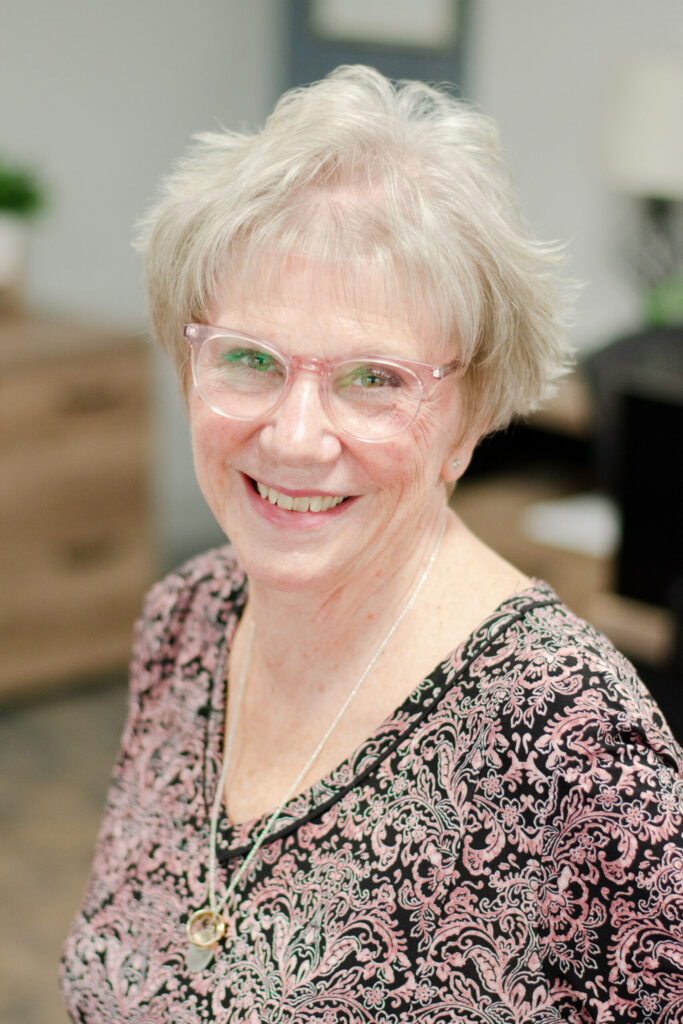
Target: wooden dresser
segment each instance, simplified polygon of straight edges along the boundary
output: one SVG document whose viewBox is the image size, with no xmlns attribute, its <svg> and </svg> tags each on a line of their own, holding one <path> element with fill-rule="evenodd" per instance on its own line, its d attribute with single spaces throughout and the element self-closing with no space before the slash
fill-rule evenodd
<svg viewBox="0 0 683 1024">
<path fill-rule="evenodd" d="M 25 315 L 0 315 L 0 699 L 36 691 L 124 668 L 129 658 L 133 622 L 154 572 L 148 503 L 149 438 L 149 357 L 144 340 L 74 323 Z"/>
</svg>

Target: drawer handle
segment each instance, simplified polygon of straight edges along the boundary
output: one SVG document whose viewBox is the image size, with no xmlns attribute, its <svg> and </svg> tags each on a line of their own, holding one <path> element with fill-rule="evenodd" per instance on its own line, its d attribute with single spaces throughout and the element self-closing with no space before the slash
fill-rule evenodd
<svg viewBox="0 0 683 1024">
<path fill-rule="evenodd" d="M 77 387 L 65 395 L 61 405 L 61 411 L 68 415 L 80 415 L 107 411 L 120 405 L 125 399 L 126 395 L 104 385 L 92 388 Z"/>
<path fill-rule="evenodd" d="M 110 560 L 116 553 L 116 542 L 108 537 L 101 537 L 68 542 L 63 549 L 63 559 L 70 568 L 84 568 Z"/>
</svg>

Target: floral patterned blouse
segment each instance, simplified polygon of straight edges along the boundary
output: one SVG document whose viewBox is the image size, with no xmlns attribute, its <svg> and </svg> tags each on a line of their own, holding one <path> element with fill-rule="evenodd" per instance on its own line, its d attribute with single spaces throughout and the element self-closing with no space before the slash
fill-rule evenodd
<svg viewBox="0 0 683 1024">
<path fill-rule="evenodd" d="M 246 599 L 245 579 L 229 547 L 199 557 L 152 589 L 138 625 L 132 667 L 131 705 L 89 883 L 65 949 L 62 982 L 72 1020 L 92 1024 L 228 1024 L 395 1024 L 494 1024 L 598 1021 L 670 1024 L 683 1021 L 683 782 L 681 754 L 656 707 L 625 660 L 592 628 L 575 617 L 543 582 L 509 599 L 423 680 L 393 714 L 337 770 L 288 803 L 274 833 L 258 853 L 226 908 L 227 936 L 207 968 L 193 974 L 185 966 L 185 925 L 190 913 L 206 905 L 210 807 L 219 775 L 226 693 L 220 666 Z M 220 820 L 219 894 L 243 858 L 264 820 L 233 827 Z"/>
</svg>

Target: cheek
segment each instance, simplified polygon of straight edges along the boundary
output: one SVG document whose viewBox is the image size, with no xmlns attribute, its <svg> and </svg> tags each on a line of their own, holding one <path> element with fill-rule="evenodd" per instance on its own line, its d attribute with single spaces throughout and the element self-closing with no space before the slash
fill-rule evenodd
<svg viewBox="0 0 683 1024">
<path fill-rule="evenodd" d="M 219 460 L 224 461 L 229 458 L 231 453 L 238 450 L 243 440 L 242 435 L 247 433 L 243 425 L 216 414 L 199 401 L 194 401 L 190 407 L 190 426 L 192 446 L 195 457 L 207 462 Z"/>
<path fill-rule="evenodd" d="M 442 464 L 452 446 L 455 426 L 455 416 L 452 406 L 444 402 L 433 402 L 424 408 L 412 431 L 415 459 L 422 468 L 422 475 L 429 480 L 440 478 Z"/>
<path fill-rule="evenodd" d="M 441 469 L 443 463 L 469 435 L 470 431 L 465 422 L 463 411 L 463 399 L 458 382 L 447 380 L 441 387 L 433 401 L 429 402 L 424 406 L 417 426 L 418 442 L 427 449 L 432 461 Z"/>
<path fill-rule="evenodd" d="M 216 448 L 216 437 L 209 431 L 201 428 L 192 430 L 191 438 L 195 475 L 201 491 L 206 501 L 216 516 L 218 516 L 219 508 L 218 498 L 223 477 Z"/>
<path fill-rule="evenodd" d="M 195 472 L 200 486 L 206 498 L 211 504 L 211 494 L 215 494 L 221 487 L 236 455 L 243 447 L 247 439 L 243 435 L 247 432 L 237 424 L 203 409 L 192 409 L 190 417 L 191 440 Z"/>
<path fill-rule="evenodd" d="M 392 441 L 377 446 L 377 453 L 368 451 L 367 464 L 376 481 L 381 482 L 388 488 L 424 490 L 442 482 L 441 473 L 444 461 L 452 449 L 460 417 L 460 398 L 455 389 L 445 389 L 432 400 L 424 403 L 417 418 L 409 429 Z"/>
<path fill-rule="evenodd" d="M 441 449 L 438 436 L 430 425 L 422 421 L 393 442 L 371 447 L 363 458 L 365 472 L 379 490 L 385 491 L 387 496 L 392 495 L 395 501 L 397 495 L 403 497 L 410 493 L 423 493 L 440 480 L 441 459 L 437 454 Z"/>
<path fill-rule="evenodd" d="M 444 395 L 442 400 L 428 403 L 421 409 L 421 414 L 411 428 L 409 438 L 395 449 L 392 461 L 395 484 L 400 482 L 404 494 L 412 493 L 418 501 L 427 500 L 437 492 L 440 499 L 444 495 L 442 474 L 444 463 L 452 453 L 458 422 L 458 402 Z"/>
</svg>

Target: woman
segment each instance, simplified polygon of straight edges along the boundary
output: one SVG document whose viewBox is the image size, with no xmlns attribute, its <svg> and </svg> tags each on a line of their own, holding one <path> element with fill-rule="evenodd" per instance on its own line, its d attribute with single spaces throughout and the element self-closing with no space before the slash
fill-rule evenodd
<svg viewBox="0 0 683 1024">
<path fill-rule="evenodd" d="M 285 95 L 260 134 L 205 136 L 173 174 L 142 229 L 155 333 L 175 359 L 188 410 L 197 477 L 232 546 L 198 557 L 152 590 L 136 634 L 130 711 L 89 886 L 66 948 L 63 979 L 68 1009 L 76 1021 L 366 1022 L 673 1021 L 683 1015 L 682 781 L 680 751 L 630 666 L 544 584 L 530 580 L 479 542 L 447 506 L 480 438 L 536 405 L 566 364 L 552 251 L 529 239 L 515 210 L 490 123 L 446 94 L 417 83 L 392 84 L 368 68 L 342 68 L 319 84 Z"/>
</svg>

